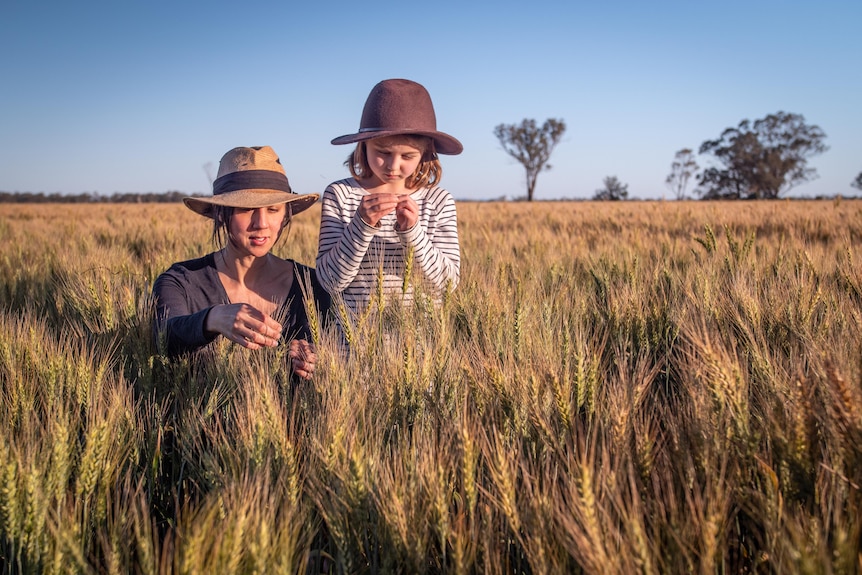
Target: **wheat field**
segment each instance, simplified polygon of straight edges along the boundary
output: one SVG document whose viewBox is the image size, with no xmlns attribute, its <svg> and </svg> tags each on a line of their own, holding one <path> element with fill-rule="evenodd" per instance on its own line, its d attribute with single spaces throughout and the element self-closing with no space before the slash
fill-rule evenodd
<svg viewBox="0 0 862 575">
<path fill-rule="evenodd" d="M 150 286 L 171 263 L 212 252 L 209 222 L 177 204 L 0 205 L 0 563 L 3 573 L 776 573 L 861 573 L 862 552 L 862 200 L 831 201 L 458 203 L 462 259 L 461 284 L 436 306 L 420 295 L 407 308 L 380 301 L 351 330 L 350 352 L 339 352 L 331 329 L 318 329 L 319 364 L 314 380 L 297 385 L 285 376 L 285 347 L 253 352 L 224 345 L 200 362 L 167 361 L 152 344 Z M 275 253 L 314 265 L 319 207 L 299 216 Z"/>
</svg>

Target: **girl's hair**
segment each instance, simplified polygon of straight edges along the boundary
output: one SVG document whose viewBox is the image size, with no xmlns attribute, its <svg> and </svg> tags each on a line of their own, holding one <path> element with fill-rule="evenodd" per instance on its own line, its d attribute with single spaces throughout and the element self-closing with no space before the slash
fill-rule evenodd
<svg viewBox="0 0 862 575">
<path fill-rule="evenodd" d="M 213 226 L 212 240 L 214 244 L 220 247 L 224 247 L 226 241 L 232 241 L 229 230 L 230 226 L 230 222 L 236 208 L 229 206 L 213 205 L 212 219 L 214 223 Z M 290 202 L 285 205 L 286 210 L 276 242 L 281 238 L 285 229 L 287 229 L 287 235 L 289 235 L 292 216 Z"/>
<path fill-rule="evenodd" d="M 413 190 L 428 186 L 429 187 L 439 183 L 442 178 L 443 170 L 434 146 L 434 140 L 428 137 L 415 135 L 384 136 L 419 149 L 422 153 L 422 157 L 413 174 L 404 182 L 407 189 Z M 348 157 L 345 164 L 349 169 L 352 176 L 358 179 L 365 179 L 373 174 L 367 159 L 366 146 L 369 140 L 359 142 L 354 150 Z"/>
</svg>

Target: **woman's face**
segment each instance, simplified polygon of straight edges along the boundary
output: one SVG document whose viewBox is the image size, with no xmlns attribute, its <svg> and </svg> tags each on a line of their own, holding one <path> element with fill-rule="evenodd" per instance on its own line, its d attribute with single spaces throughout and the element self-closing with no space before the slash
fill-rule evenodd
<svg viewBox="0 0 862 575">
<path fill-rule="evenodd" d="M 229 225 L 229 234 L 232 245 L 247 255 L 262 257 L 269 253 L 280 236 L 286 216 L 286 204 L 279 204 L 260 208 L 234 208 Z"/>
</svg>

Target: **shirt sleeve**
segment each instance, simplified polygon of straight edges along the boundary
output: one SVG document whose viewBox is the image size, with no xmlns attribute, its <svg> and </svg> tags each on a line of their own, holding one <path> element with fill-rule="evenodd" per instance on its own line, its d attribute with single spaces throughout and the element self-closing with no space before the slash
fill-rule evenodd
<svg viewBox="0 0 862 575">
<path fill-rule="evenodd" d="M 185 284 L 180 277 L 169 270 L 158 277 L 154 285 L 153 292 L 155 307 L 154 335 L 157 347 L 164 345 L 163 350 L 168 356 L 174 356 L 187 352 L 194 351 L 212 342 L 218 337 L 217 333 L 207 334 L 204 329 L 205 320 L 212 306 L 208 306 L 195 312 L 191 312 Z"/>
<path fill-rule="evenodd" d="M 335 185 L 330 185 L 324 192 L 322 203 L 318 253 L 316 259 L 317 278 L 328 292 L 334 294 L 343 292 L 355 278 L 360 269 L 363 259 L 376 232 L 375 228 L 367 224 L 360 217 L 358 207 L 361 198 L 352 198 L 344 193 L 338 193 Z"/>
<path fill-rule="evenodd" d="M 460 277 L 460 253 L 455 202 L 449 193 L 440 188 L 435 188 L 427 199 L 433 212 L 435 224 L 432 231 L 419 224 L 410 229 L 398 233 L 400 242 L 406 246 L 413 246 L 415 263 L 423 278 L 430 283 L 432 287 L 442 293 L 449 284 L 453 290 L 458 285 Z"/>
</svg>

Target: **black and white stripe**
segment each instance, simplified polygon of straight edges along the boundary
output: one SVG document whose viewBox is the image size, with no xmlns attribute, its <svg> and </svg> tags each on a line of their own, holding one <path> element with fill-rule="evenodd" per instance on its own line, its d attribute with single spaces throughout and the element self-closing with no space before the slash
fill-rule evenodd
<svg viewBox="0 0 862 575">
<path fill-rule="evenodd" d="M 323 196 L 318 254 L 316 260 L 317 277 L 331 294 L 342 294 L 346 306 L 354 312 L 361 311 L 367 304 L 377 284 L 378 275 L 382 268 L 384 292 L 389 293 L 401 293 L 405 266 L 405 256 L 410 245 L 414 250 L 414 276 L 420 275 L 435 292 L 442 292 L 449 282 L 454 289 L 460 278 L 460 253 L 455 202 L 445 189 L 438 187 L 420 189 L 410 194 L 419 206 L 419 221 L 412 229 L 401 232 L 395 230 L 396 217 L 394 213 L 385 216 L 376 229 L 365 223 L 357 213 L 362 197 L 368 193 L 352 177 L 334 183 L 327 187 Z"/>
</svg>

